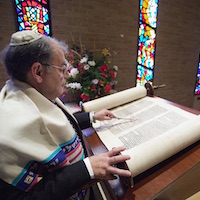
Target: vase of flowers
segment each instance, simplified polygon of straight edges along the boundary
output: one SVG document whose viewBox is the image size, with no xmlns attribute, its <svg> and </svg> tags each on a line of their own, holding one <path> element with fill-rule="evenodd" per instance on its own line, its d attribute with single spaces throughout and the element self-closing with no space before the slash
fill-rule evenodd
<svg viewBox="0 0 200 200">
<path fill-rule="evenodd" d="M 106 48 L 102 49 L 100 57 L 94 59 L 93 53 L 87 50 L 82 51 L 79 47 L 74 45 L 71 50 L 66 56 L 66 58 L 70 65 L 69 73 L 70 77 L 68 79 L 66 84 L 66 88 L 70 88 L 73 94 L 79 91 L 82 102 L 88 101 L 110 94 L 114 92 L 113 88 L 117 83 L 116 79 L 118 67 L 112 63 L 111 59 L 111 55 L 110 50 Z"/>
</svg>

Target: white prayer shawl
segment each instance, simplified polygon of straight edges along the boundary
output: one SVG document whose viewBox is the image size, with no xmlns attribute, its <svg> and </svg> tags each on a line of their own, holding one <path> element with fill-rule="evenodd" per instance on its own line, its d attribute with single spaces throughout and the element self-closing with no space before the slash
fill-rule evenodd
<svg viewBox="0 0 200 200">
<path fill-rule="evenodd" d="M 50 171 L 63 166 L 68 165 L 84 158 L 84 154 L 82 146 L 72 126 L 64 114 L 59 108 L 33 88 L 26 84 L 18 81 L 14 81 L 9 80 L 0 92 L 0 178 L 9 183 L 25 191 L 30 190 L 42 177 L 41 172 L 48 169 Z M 56 98 L 56 102 L 65 109 L 67 108 Z"/>
</svg>

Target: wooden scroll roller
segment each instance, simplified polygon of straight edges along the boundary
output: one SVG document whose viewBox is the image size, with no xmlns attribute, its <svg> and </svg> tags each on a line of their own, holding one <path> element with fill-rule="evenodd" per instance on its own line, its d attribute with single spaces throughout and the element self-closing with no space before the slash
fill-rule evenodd
<svg viewBox="0 0 200 200">
<path fill-rule="evenodd" d="M 151 83 L 147 82 L 146 84 L 145 82 L 145 87 L 147 90 L 147 95 L 150 96 L 154 96 L 154 90 L 160 88 L 167 86 L 164 84 L 156 86 L 153 86 Z"/>
</svg>

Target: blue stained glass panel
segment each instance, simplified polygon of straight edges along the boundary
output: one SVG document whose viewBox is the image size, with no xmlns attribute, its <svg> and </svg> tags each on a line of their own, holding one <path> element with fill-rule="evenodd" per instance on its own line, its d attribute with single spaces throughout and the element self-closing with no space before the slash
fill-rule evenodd
<svg viewBox="0 0 200 200">
<path fill-rule="evenodd" d="M 144 67 L 140 65 L 138 65 L 137 68 L 138 73 L 137 76 L 137 85 L 144 85 L 147 81 L 151 83 L 152 83 L 153 79 L 153 71 Z"/>
<path fill-rule="evenodd" d="M 21 30 L 25 30 L 23 29 L 30 30 L 36 30 L 39 32 L 48 36 L 50 36 L 52 35 L 51 31 L 50 16 L 49 1 L 47 0 L 15 0 L 15 4 L 17 15 L 18 25 L 18 29 Z"/>
<path fill-rule="evenodd" d="M 155 30 L 145 24 L 143 24 L 140 22 L 139 32 L 138 45 L 138 60 L 137 58 L 138 63 L 148 68 L 153 69 L 154 63 L 155 45 L 155 36 L 156 38 Z"/>
<path fill-rule="evenodd" d="M 158 0 L 140 0 L 140 5 L 139 24 L 138 45 L 137 67 L 137 76 L 136 85 L 144 85 L 147 81 L 153 83 L 153 76 L 155 61 L 155 50 L 156 34 L 157 20 Z"/>
<path fill-rule="evenodd" d="M 200 53 L 199 55 L 199 60 L 198 69 L 196 82 L 195 89 L 195 95 L 200 95 Z"/>
</svg>

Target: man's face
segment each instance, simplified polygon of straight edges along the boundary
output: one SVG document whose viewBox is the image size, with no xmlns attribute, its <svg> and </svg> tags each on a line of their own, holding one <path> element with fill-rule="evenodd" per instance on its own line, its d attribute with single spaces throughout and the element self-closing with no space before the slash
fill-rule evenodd
<svg viewBox="0 0 200 200">
<path fill-rule="evenodd" d="M 53 47 L 56 48 L 56 55 L 51 64 L 52 66 L 52 68 L 50 72 L 46 72 L 44 77 L 43 78 L 42 90 L 42 94 L 48 98 L 48 99 L 53 100 L 59 96 L 63 94 L 64 90 L 65 90 L 66 80 L 69 76 L 68 72 L 65 69 L 65 72 L 63 71 L 66 67 L 66 61 L 64 53 L 61 48 L 57 47 Z"/>
</svg>

